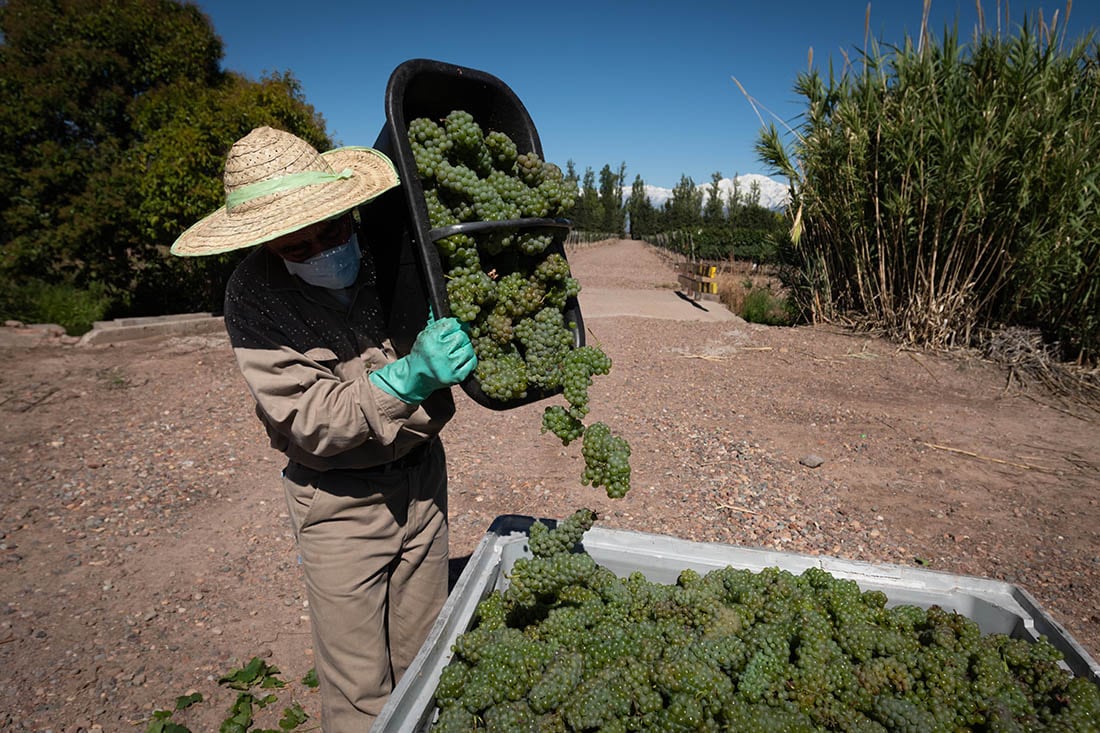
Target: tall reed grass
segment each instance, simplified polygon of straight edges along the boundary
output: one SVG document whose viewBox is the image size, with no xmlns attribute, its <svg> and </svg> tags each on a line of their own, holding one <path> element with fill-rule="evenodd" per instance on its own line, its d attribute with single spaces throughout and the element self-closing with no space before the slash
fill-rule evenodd
<svg viewBox="0 0 1100 733">
<path fill-rule="evenodd" d="M 756 147 L 759 158 L 792 182 L 792 237 L 799 276 L 793 296 L 804 313 L 816 320 L 847 320 L 876 328 L 906 341 L 934 346 L 970 345 L 987 329 L 1009 325 L 1037 328 L 1069 358 L 1095 361 L 1100 354 L 1100 48 L 1091 35 L 1070 43 L 1058 26 L 1058 13 L 1048 25 L 1041 16 L 1027 18 L 1010 31 L 990 30 L 979 22 L 968 43 L 960 42 L 957 28 L 947 28 L 938 38 L 927 31 L 928 2 L 921 36 L 887 48 L 872 42 L 838 72 L 810 69 L 796 77 L 795 90 L 807 103 L 788 144 L 773 123 L 762 129 Z"/>
</svg>

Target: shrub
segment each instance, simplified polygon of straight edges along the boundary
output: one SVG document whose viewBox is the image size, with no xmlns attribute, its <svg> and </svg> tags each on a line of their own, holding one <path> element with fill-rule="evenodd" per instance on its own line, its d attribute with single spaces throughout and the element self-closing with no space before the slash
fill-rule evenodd
<svg viewBox="0 0 1100 733">
<path fill-rule="evenodd" d="M 795 320 L 790 303 L 776 276 L 770 271 L 764 268 L 755 268 L 748 263 L 732 260 L 718 278 L 718 290 L 719 300 L 732 312 L 750 322 L 768 325 L 789 325 Z"/>
<path fill-rule="evenodd" d="M 61 325 L 69 335 L 78 336 L 90 331 L 95 321 L 104 319 L 115 305 L 115 300 L 107 287 L 99 283 L 92 283 L 86 290 L 69 285 L 47 283 L 37 280 L 31 280 L 24 283 L 9 286 L 0 296 L 0 314 L 5 319 L 14 319 L 29 323 L 51 323 Z"/>
<path fill-rule="evenodd" d="M 770 290 L 762 289 L 755 289 L 748 292 L 744 299 L 739 315 L 747 321 L 768 325 L 789 325 L 790 317 L 784 301 L 772 294 Z"/>
</svg>

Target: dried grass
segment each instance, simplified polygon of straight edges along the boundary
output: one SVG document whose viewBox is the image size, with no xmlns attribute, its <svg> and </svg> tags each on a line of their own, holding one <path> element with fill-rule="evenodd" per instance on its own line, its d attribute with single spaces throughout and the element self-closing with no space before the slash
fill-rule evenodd
<svg viewBox="0 0 1100 733">
<path fill-rule="evenodd" d="M 1100 367 L 1087 368 L 1071 363 L 1062 362 L 1057 357 L 1057 346 L 1044 343 L 1042 336 L 1036 330 L 1012 327 L 982 333 L 980 351 L 985 358 L 1007 369 L 1006 390 L 1015 385 L 1026 392 L 1049 395 L 1062 405 L 1063 409 L 1081 417 L 1081 407 L 1092 414 L 1093 419 L 1100 411 Z"/>
</svg>

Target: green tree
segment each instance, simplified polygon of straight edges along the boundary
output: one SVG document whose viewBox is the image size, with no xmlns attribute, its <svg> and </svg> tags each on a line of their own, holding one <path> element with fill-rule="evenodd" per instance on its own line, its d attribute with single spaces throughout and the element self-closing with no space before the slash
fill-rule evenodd
<svg viewBox="0 0 1100 733">
<path fill-rule="evenodd" d="M 721 173 L 716 171 L 712 175 L 711 185 L 707 192 L 707 197 L 703 212 L 703 220 L 706 225 L 711 226 L 719 226 L 725 223 L 726 219 L 724 208 L 724 204 L 719 185 L 722 179 Z"/>
<path fill-rule="evenodd" d="M 580 198 L 579 194 L 580 190 L 580 179 L 576 171 L 575 163 L 572 159 L 568 159 L 566 165 L 566 170 L 564 176 L 565 181 L 569 184 L 571 190 L 577 194 L 572 208 L 564 213 L 566 217 L 573 220 L 576 226 L 577 208 Z"/>
<path fill-rule="evenodd" d="M 596 231 L 600 230 L 603 218 L 602 206 L 599 192 L 596 187 L 594 171 L 589 167 L 585 172 L 576 206 L 575 224 L 578 230 Z"/>
<path fill-rule="evenodd" d="M 625 211 L 623 203 L 623 184 L 625 177 L 625 162 L 620 165 L 618 173 L 614 173 L 609 166 L 605 164 L 600 173 L 599 197 L 602 216 L 598 227 L 603 231 L 609 233 L 623 234 L 625 230 Z"/>
<path fill-rule="evenodd" d="M 169 0 L 71 0 L 63 3 L 34 0 L 8 0 L 0 5 L 0 90 L 5 101 L 0 108 L 0 275 L 9 290 L 35 283 L 80 291 L 106 289 L 115 307 L 134 312 L 220 306 L 219 289 L 207 287 L 213 273 L 227 268 L 226 257 L 203 262 L 169 260 L 166 247 L 193 221 L 222 204 L 220 176 L 225 154 L 232 142 L 258 124 L 271 124 L 301 135 L 322 149 L 331 146 L 321 118 L 303 99 L 299 85 L 289 74 L 271 76 L 257 83 L 221 70 L 222 44 L 206 16 L 195 5 Z M 19 318 L 20 298 L 0 292 L 0 311 Z M 157 292 L 157 303 L 142 299 Z"/>
<path fill-rule="evenodd" d="M 657 232 L 657 212 L 648 195 L 645 183 L 640 175 L 636 175 L 632 187 L 631 193 L 626 205 L 628 215 L 629 215 L 631 237 L 637 239 L 642 238 Z"/>
<path fill-rule="evenodd" d="M 678 184 L 674 187 L 671 197 L 665 204 L 663 211 L 663 224 L 667 230 L 689 230 L 698 229 L 702 223 L 702 209 L 704 192 L 698 188 L 691 177 L 683 175 Z"/>
<path fill-rule="evenodd" d="M 761 191 L 759 181 L 754 179 L 750 183 L 750 188 L 744 199 L 747 206 L 754 207 L 760 207 Z"/>
<path fill-rule="evenodd" d="M 737 220 L 738 214 L 744 203 L 742 196 L 741 186 L 738 174 L 734 173 L 731 182 L 731 186 L 727 198 L 727 219 L 732 226 L 737 226 Z"/>
</svg>

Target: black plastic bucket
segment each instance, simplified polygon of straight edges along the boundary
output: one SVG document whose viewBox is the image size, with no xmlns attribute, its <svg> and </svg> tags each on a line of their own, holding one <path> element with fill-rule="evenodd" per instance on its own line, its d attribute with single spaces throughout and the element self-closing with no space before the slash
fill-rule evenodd
<svg viewBox="0 0 1100 733">
<path fill-rule="evenodd" d="M 487 231 L 569 231 L 570 223 L 563 219 L 519 219 L 495 222 L 472 222 L 432 229 L 407 130 L 408 122 L 424 116 L 438 121 L 454 110 L 466 110 L 485 131 L 502 131 L 516 144 L 518 152 L 544 156 L 537 131 L 523 103 L 503 81 L 482 71 L 426 59 L 413 59 L 398 65 L 388 81 L 385 102 L 386 122 L 374 145 L 392 159 L 400 175 L 407 212 L 402 247 L 411 251 L 381 253 L 383 269 L 392 273 L 393 320 L 404 317 L 409 322 L 396 326 L 402 333 L 424 325 L 428 303 L 439 318 L 451 315 L 442 263 L 435 242 L 457 233 L 477 234 Z M 487 396 L 473 375 L 461 384 L 465 392 L 479 404 L 494 409 L 509 409 L 561 393 L 529 389 L 525 398 L 505 402 Z M 575 348 L 584 345 L 584 329 L 578 299 L 570 297 L 562 313 L 572 326 Z M 556 237 L 550 251 L 565 257 L 562 237 Z M 417 263 L 419 282 L 413 282 L 412 259 Z"/>
</svg>

